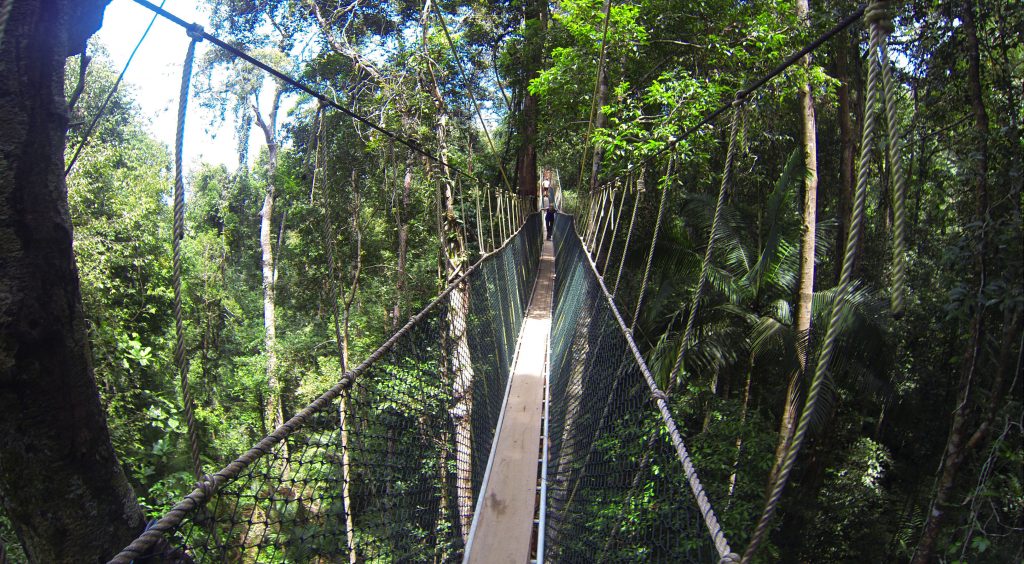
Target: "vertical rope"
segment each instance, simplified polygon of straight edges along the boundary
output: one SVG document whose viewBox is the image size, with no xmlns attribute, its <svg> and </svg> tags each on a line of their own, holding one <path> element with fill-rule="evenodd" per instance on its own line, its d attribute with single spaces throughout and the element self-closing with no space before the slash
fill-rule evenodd
<svg viewBox="0 0 1024 564">
<path fill-rule="evenodd" d="M 601 231 L 594 255 L 595 266 L 599 260 L 606 236 L 610 227 L 614 235 L 615 226 L 614 223 L 614 217 L 617 180 L 609 190 L 610 199 L 608 208 L 606 214 L 607 218 Z M 621 209 L 621 198 L 620 203 L 619 209 Z"/>
<path fill-rule="evenodd" d="M 615 280 L 611 294 L 613 298 L 616 296 L 625 260 L 629 251 L 631 239 L 634 228 L 638 207 L 645 189 L 645 182 L 646 166 L 641 166 L 636 181 L 636 195 L 626 238 L 620 260 Z"/>
<path fill-rule="evenodd" d="M 607 252 L 605 263 L 602 269 L 602 275 L 605 275 L 613 253 L 617 236 L 617 232 L 620 226 L 621 216 L 627 194 L 633 178 L 629 175 L 623 184 L 622 196 L 619 203 L 619 207 L 616 213 L 612 231 L 612 235 Z"/>
<path fill-rule="evenodd" d="M 185 57 L 180 90 L 176 134 L 174 165 L 175 167 L 173 202 L 173 269 L 172 274 L 173 300 L 173 309 L 175 320 L 176 343 L 174 357 L 179 373 L 180 383 L 190 442 L 190 451 L 194 475 L 198 481 L 203 476 L 200 458 L 198 431 L 194 413 L 194 402 L 188 378 L 189 364 L 186 354 L 182 309 L 181 288 L 181 242 L 184 237 L 184 211 L 183 156 L 183 140 L 191 77 L 196 43 L 202 39 L 202 35 L 193 28 L 189 30 L 190 42 Z"/>
<path fill-rule="evenodd" d="M 649 280 L 653 258 L 662 221 L 669 188 L 672 182 L 671 178 L 673 171 L 675 156 L 671 155 L 666 168 L 665 180 L 662 187 L 662 192 L 655 224 L 644 272 L 632 319 L 629 330 L 631 336 L 636 327 Z"/>
<path fill-rule="evenodd" d="M 884 17 L 883 1 L 873 0 L 866 13 L 871 29 L 869 44 L 869 67 L 861 144 L 861 151 L 850 226 L 847 235 L 840 278 L 824 338 L 813 376 L 794 436 L 771 489 L 761 516 L 742 558 L 742 563 L 750 562 L 765 537 L 808 429 L 811 415 L 814 411 L 824 379 L 828 371 L 839 330 L 839 318 L 842 312 L 842 304 L 851 289 L 853 261 L 859 242 L 860 226 L 864 218 L 864 209 L 875 125 L 874 109 L 878 100 L 878 85 L 880 70 L 876 54 L 881 34 L 879 30 L 879 18 Z"/>
<path fill-rule="evenodd" d="M 892 200 L 894 220 L 893 229 L 891 309 L 894 316 L 898 318 L 903 314 L 905 291 L 906 266 L 905 229 L 905 196 L 906 178 L 902 156 L 902 146 L 903 142 L 897 114 L 895 86 L 889 61 L 886 36 L 892 31 L 891 22 L 887 16 L 878 20 L 878 25 L 872 28 L 872 34 L 878 34 L 878 55 L 884 92 L 888 139 L 888 154 L 894 182 Z M 886 5 L 882 4 L 873 14 L 885 9 Z M 873 60 L 876 55 L 871 52 L 870 56 Z"/>
<path fill-rule="evenodd" d="M 482 216 L 480 196 L 480 187 L 478 183 L 474 188 L 476 227 L 476 231 L 478 251 L 481 256 L 488 252 L 487 248 L 484 241 L 484 233 L 482 225 Z"/>
<path fill-rule="evenodd" d="M 492 202 L 491 193 L 485 194 L 487 202 L 488 220 L 488 224 L 490 235 L 490 244 L 489 246 L 491 252 L 496 248 L 495 241 L 494 216 L 492 208 Z"/>
<path fill-rule="evenodd" d="M 707 285 L 708 273 L 717 236 L 718 227 L 724 207 L 731 177 L 732 165 L 735 158 L 737 136 L 743 99 L 739 94 L 733 104 L 733 110 L 727 152 L 717 202 L 712 221 L 706 249 L 701 267 L 698 283 L 694 293 L 685 329 L 680 342 L 679 351 L 668 380 L 668 387 L 673 387 L 681 369 L 695 325 L 700 303 Z"/>
</svg>

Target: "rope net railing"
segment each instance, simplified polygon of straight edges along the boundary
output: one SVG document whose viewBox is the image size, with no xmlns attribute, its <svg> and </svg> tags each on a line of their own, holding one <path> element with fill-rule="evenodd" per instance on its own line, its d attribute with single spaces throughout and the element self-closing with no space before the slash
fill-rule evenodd
<svg viewBox="0 0 1024 564">
<path fill-rule="evenodd" d="M 556 562 L 626 561 L 707 562 L 734 557 L 701 486 L 683 441 L 668 409 L 665 395 L 658 389 L 609 294 L 593 266 L 571 216 L 558 215 L 555 229 L 556 269 L 555 297 L 550 355 L 549 392 L 547 503 L 544 558 Z"/>
<path fill-rule="evenodd" d="M 194 490 L 123 551 L 111 562 L 150 561 L 221 562 L 460 561 L 502 404 L 518 334 L 536 273 L 542 239 L 539 214 L 530 214 L 518 232 L 497 251 L 484 257 L 332 388 L 224 469 L 201 480 Z"/>
</svg>

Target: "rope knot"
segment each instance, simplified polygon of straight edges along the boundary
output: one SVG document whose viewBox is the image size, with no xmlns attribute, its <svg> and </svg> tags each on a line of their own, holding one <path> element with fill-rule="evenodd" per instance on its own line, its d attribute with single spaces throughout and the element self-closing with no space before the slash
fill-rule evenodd
<svg viewBox="0 0 1024 564">
<path fill-rule="evenodd" d="M 742 105 L 746 102 L 746 98 L 749 93 L 741 89 L 736 92 L 733 100 L 731 104 L 734 108 L 738 107 Z"/>
<path fill-rule="evenodd" d="M 891 21 L 890 6 L 890 0 L 873 0 L 869 5 L 865 11 L 865 18 L 869 24 L 878 26 L 883 30 L 885 34 L 891 34 L 894 28 Z"/>
<path fill-rule="evenodd" d="M 195 488 L 201 490 L 204 494 L 205 498 L 209 499 L 215 491 L 216 485 L 213 475 L 205 474 L 195 483 Z"/>
<path fill-rule="evenodd" d="M 741 562 L 741 558 L 738 554 L 730 552 L 722 556 L 719 561 L 719 564 L 738 564 Z"/>
<path fill-rule="evenodd" d="M 668 397 L 666 393 L 659 389 L 655 389 L 652 393 L 652 397 L 656 400 L 662 400 L 667 401 Z"/>
<path fill-rule="evenodd" d="M 186 28 L 186 32 L 189 37 L 194 40 L 198 42 L 204 40 L 205 32 L 203 26 L 194 23 Z"/>
</svg>

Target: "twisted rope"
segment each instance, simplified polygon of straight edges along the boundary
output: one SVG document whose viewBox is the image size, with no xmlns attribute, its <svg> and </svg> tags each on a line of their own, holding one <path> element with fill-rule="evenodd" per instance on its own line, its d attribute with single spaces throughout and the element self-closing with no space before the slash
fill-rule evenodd
<svg viewBox="0 0 1024 564">
<path fill-rule="evenodd" d="M 707 530 L 720 557 L 720 563 L 736 563 L 738 556 L 733 553 L 724 532 L 706 495 L 681 434 L 669 408 L 666 394 L 659 389 L 632 336 L 632 329 L 627 327 L 593 260 L 586 253 L 582 253 L 618 325 L 641 372 L 655 402 L 678 458 L 683 467 L 688 484 L 701 513 Z M 673 169 L 671 159 L 667 170 Z M 577 232 L 576 237 L 583 244 Z"/>
<path fill-rule="evenodd" d="M 639 292 L 635 306 L 633 318 L 629 328 L 630 335 L 632 335 L 636 327 L 648 284 L 652 265 L 653 257 L 664 214 L 667 195 L 671 182 L 675 157 L 673 153 L 670 158 L 666 168 L 665 182 L 663 184 L 661 197 L 653 233 Z"/>
<path fill-rule="evenodd" d="M 731 176 L 732 167 L 735 157 L 737 136 L 741 110 L 744 100 L 740 92 L 734 102 L 727 152 L 717 202 L 712 221 L 710 231 L 697 285 L 694 294 L 686 325 L 679 347 L 679 351 L 668 380 L 668 386 L 672 387 L 675 383 L 687 352 L 694 329 L 700 302 L 707 285 L 708 273 L 717 236 L 718 225 L 724 208 Z"/>
<path fill-rule="evenodd" d="M 745 99 L 775 78 L 826 42 L 859 20 L 865 13 L 865 6 L 862 5 L 845 17 L 832 28 L 788 57 L 768 73 L 739 92 Z M 673 138 L 660 149 L 627 169 L 626 173 L 633 172 L 637 167 L 651 163 L 665 154 L 671 152 L 683 141 L 714 121 L 729 110 L 734 102 L 730 101 L 705 115 L 700 121 Z M 599 186 L 607 184 L 611 179 L 603 181 Z"/>
<path fill-rule="evenodd" d="M 193 472 L 197 480 L 202 478 L 203 474 L 200 458 L 198 430 L 194 412 L 194 402 L 188 378 L 189 364 L 186 354 L 182 309 L 181 288 L 181 242 L 184 237 L 184 214 L 183 151 L 183 140 L 191 77 L 196 43 L 202 39 L 201 35 L 190 30 L 189 34 L 191 38 L 185 58 L 180 89 L 176 133 L 174 165 L 175 169 L 173 202 L 173 264 L 172 279 L 176 342 L 174 355 L 179 374 L 184 409 L 187 421 Z"/>
<path fill-rule="evenodd" d="M 507 175 L 504 164 L 494 143 L 488 127 L 484 119 L 478 102 L 470 86 L 461 58 L 456 50 L 448 28 L 440 9 L 437 3 L 433 3 L 432 6 L 441 24 L 443 34 L 446 40 L 453 58 L 455 60 L 460 77 L 466 85 L 466 89 L 484 133 L 485 138 L 491 150 L 497 161 L 499 170 L 505 186 L 507 190 L 512 191 L 512 187 Z"/>
<path fill-rule="evenodd" d="M 624 246 L 612 291 L 612 297 L 616 295 L 624 265 L 625 259 L 630 247 L 630 244 L 638 208 L 645 186 L 645 178 L 646 168 L 641 168 L 638 174 L 636 182 L 636 195 L 630 221 Z"/>
<path fill-rule="evenodd" d="M 773 484 L 761 516 L 742 558 L 742 563 L 750 562 L 764 538 L 785 488 L 796 458 L 802 446 L 831 361 L 839 331 L 839 321 L 842 311 L 842 303 L 852 287 L 853 261 L 859 242 L 860 226 L 864 219 L 864 210 L 875 125 L 874 108 L 878 100 L 878 85 L 880 70 L 876 53 L 882 33 L 880 29 L 878 10 L 882 1 L 874 0 L 869 10 L 868 18 L 871 28 L 868 53 L 870 63 L 866 88 L 866 98 L 860 157 L 850 227 L 848 231 L 839 283 L 831 311 L 825 336 L 814 373 L 793 439 Z"/>
<path fill-rule="evenodd" d="M 616 192 L 614 184 L 608 191 L 609 193 L 608 206 L 605 213 L 605 219 L 600 230 L 600 237 L 595 236 L 597 243 L 594 253 L 595 262 L 599 259 L 609 227 L 613 225 L 615 206 Z"/>
<path fill-rule="evenodd" d="M 597 238 L 597 234 L 601 227 L 604 217 L 604 213 L 609 191 L 608 189 L 602 189 L 593 214 L 593 219 L 588 228 L 587 235 L 585 239 L 585 248 L 591 253 Z"/>
<path fill-rule="evenodd" d="M 610 263 L 614 249 L 618 231 L 620 224 L 622 211 L 628 190 L 632 179 L 628 176 L 623 186 L 622 194 L 613 224 L 611 240 L 610 239 L 605 262 L 602 272 L 607 273 L 608 264 Z M 598 257 L 600 254 L 600 247 L 599 249 Z"/>
<path fill-rule="evenodd" d="M 903 142 L 897 114 L 895 87 L 887 50 L 887 34 L 892 32 L 891 19 L 887 12 L 887 2 L 878 2 L 868 9 L 867 16 L 870 21 L 878 23 L 872 27 L 872 34 L 878 34 L 878 59 L 871 53 L 872 64 L 880 65 L 884 92 L 888 139 L 888 154 L 894 183 L 892 196 L 893 214 L 893 229 L 891 309 L 894 316 L 898 318 L 902 316 L 904 306 L 906 271 L 905 223 L 905 208 L 906 176 L 903 164 L 902 151 Z"/>
<path fill-rule="evenodd" d="M 418 154 L 456 174 L 479 181 L 477 177 L 463 169 L 452 165 L 442 157 L 427 150 L 415 139 L 406 137 L 379 124 L 374 120 L 341 105 L 333 99 L 322 93 L 316 91 L 306 84 L 263 62 L 233 45 L 211 34 L 154 4 L 148 0 L 132 0 L 137 4 L 155 13 L 186 30 L 195 29 L 206 40 L 233 56 L 241 59 L 271 75 L 277 79 L 343 113 L 363 125 L 408 148 Z"/>
</svg>

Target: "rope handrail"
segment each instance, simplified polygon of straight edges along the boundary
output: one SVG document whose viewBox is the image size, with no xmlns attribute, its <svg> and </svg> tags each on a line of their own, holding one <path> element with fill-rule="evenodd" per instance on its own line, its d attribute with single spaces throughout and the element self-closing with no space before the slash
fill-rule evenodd
<svg viewBox="0 0 1024 564">
<path fill-rule="evenodd" d="M 143 557 L 151 548 L 179 525 L 187 516 L 203 506 L 222 486 L 239 475 L 256 461 L 271 452 L 273 447 L 302 428 L 310 418 L 352 386 L 358 377 L 364 373 L 422 320 L 442 303 L 474 273 L 512 244 L 527 225 L 526 221 L 498 248 L 482 257 L 425 306 L 356 367 L 345 373 L 337 383 L 233 461 L 215 473 L 204 476 L 186 496 L 110 560 L 108 564 L 128 564 L 137 558 Z"/>
<path fill-rule="evenodd" d="M 373 122 L 369 119 L 343 106 L 331 98 L 315 90 L 311 87 L 299 81 L 211 34 L 197 24 L 191 24 L 170 12 L 146 0 L 132 0 L 138 4 L 152 11 L 173 23 L 249 63 L 321 102 L 340 111 L 360 123 L 405 146 L 411 150 L 452 171 L 459 175 L 471 180 L 482 183 L 483 181 L 474 175 L 449 163 L 444 159 L 423 148 L 417 141 L 405 137 Z"/>
<path fill-rule="evenodd" d="M 598 272 L 595 263 L 588 253 L 581 253 L 597 283 L 606 302 L 648 386 L 651 396 L 655 401 L 678 458 L 683 467 L 689 486 L 702 515 L 705 525 L 718 553 L 722 563 L 739 562 L 739 556 L 733 552 L 700 481 L 687 448 L 670 410 L 666 394 L 659 388 L 634 339 L 602 277 Z M 573 233 L 582 246 L 583 241 L 573 226 Z M 569 215 L 570 222 L 574 223 Z"/>
</svg>

